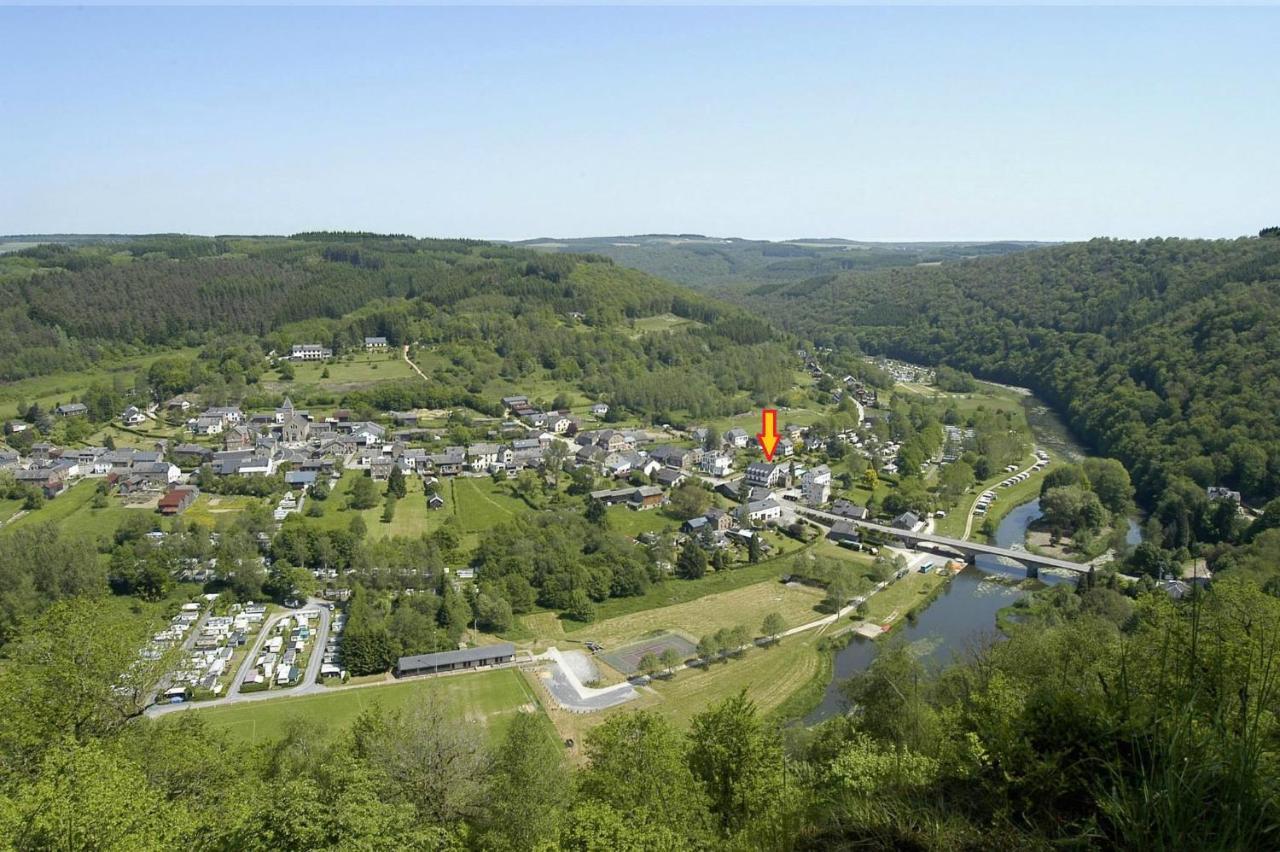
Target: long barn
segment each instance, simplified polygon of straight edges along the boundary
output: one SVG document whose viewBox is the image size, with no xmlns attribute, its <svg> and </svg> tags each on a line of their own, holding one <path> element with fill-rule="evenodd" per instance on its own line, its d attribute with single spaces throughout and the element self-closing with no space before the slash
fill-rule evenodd
<svg viewBox="0 0 1280 852">
<path fill-rule="evenodd" d="M 397 677 L 434 674 L 513 662 L 515 655 L 515 646 L 509 642 L 494 645 L 477 647 L 460 650 L 400 657 L 394 671 Z"/>
</svg>

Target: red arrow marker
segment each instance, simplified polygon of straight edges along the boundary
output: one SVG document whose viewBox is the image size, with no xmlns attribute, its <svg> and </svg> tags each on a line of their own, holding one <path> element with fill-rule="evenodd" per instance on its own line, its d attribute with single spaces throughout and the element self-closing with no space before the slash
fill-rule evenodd
<svg viewBox="0 0 1280 852">
<path fill-rule="evenodd" d="M 780 439 L 777 429 L 777 409 L 763 409 L 762 414 L 762 430 L 757 437 L 767 461 L 771 461 L 778 445 Z"/>
</svg>

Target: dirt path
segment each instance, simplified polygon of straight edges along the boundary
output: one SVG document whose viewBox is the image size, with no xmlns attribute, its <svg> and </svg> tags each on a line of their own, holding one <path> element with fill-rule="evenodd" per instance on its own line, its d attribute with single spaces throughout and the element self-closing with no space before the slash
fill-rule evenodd
<svg viewBox="0 0 1280 852">
<path fill-rule="evenodd" d="M 409 358 L 409 345 L 405 344 L 402 348 L 402 356 L 404 360 L 411 368 L 415 372 L 425 381 L 430 381 L 423 371 Z"/>
</svg>

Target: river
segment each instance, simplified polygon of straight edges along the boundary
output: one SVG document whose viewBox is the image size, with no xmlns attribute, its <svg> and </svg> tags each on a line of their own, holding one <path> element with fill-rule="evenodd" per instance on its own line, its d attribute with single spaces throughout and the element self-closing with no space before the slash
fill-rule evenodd
<svg viewBox="0 0 1280 852">
<path fill-rule="evenodd" d="M 943 666 L 964 649 L 998 638 L 995 624 L 997 612 L 1027 593 L 1011 583 L 1025 578 L 1025 568 L 1005 565 L 997 557 L 979 556 L 975 564 L 967 567 L 955 576 L 913 622 L 909 620 L 899 628 L 892 641 L 906 642 L 928 665 Z M 839 688 L 840 682 L 868 668 L 880 648 L 880 642 L 855 636 L 846 647 L 836 652 L 833 668 L 833 681 L 828 687 L 821 703 L 804 721 L 810 725 L 843 711 L 845 702 Z M 1006 548 L 1023 544 L 1028 526 L 1041 515 L 1037 499 L 1010 510 L 996 530 L 995 544 Z M 1070 582 L 1070 578 L 1042 571 L 1039 578 L 1045 583 Z"/>
<path fill-rule="evenodd" d="M 996 623 L 997 612 L 1028 593 L 1016 585 L 1027 576 L 1023 566 L 1006 565 L 993 556 L 979 556 L 974 563 L 957 574 L 925 609 L 899 627 L 891 641 L 906 642 L 927 665 L 941 667 L 968 648 L 999 639 Z M 839 688 L 842 681 L 869 668 L 878 651 L 881 643 L 856 636 L 833 659 L 833 677 L 820 704 L 803 721 L 810 725 L 843 711 L 845 704 Z M 1023 405 L 1037 445 L 1047 447 L 1074 463 L 1082 460 L 1086 453 L 1057 414 L 1025 390 Z M 1016 506 L 998 523 L 994 544 L 1004 548 L 1019 548 L 1025 546 L 1028 527 L 1042 515 L 1038 499 Z M 1074 576 L 1041 570 L 1040 581 L 1049 584 L 1074 581 Z M 1141 542 L 1141 528 L 1130 517 L 1126 539 L 1131 546 Z"/>
</svg>

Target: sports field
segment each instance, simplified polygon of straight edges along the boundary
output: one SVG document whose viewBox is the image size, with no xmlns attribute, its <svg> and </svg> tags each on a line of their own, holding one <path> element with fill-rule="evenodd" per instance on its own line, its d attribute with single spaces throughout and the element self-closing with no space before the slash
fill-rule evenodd
<svg viewBox="0 0 1280 852">
<path fill-rule="evenodd" d="M 501 737 L 514 713 L 540 708 L 540 704 L 517 669 L 503 670 L 410 680 L 392 683 L 333 690 L 302 696 L 231 704 L 184 712 L 195 712 L 212 727 L 223 729 L 235 739 L 250 743 L 280 736 L 291 719 L 301 719 L 316 727 L 325 727 L 334 732 L 347 727 L 366 709 L 379 705 L 388 710 L 406 707 L 430 694 L 442 699 L 461 719 L 484 726 L 491 738 Z"/>
<path fill-rule="evenodd" d="M 600 659 L 623 674 L 630 676 L 638 672 L 640 668 L 639 663 L 647 654 L 652 654 L 659 659 L 666 649 L 674 648 L 681 656 L 681 660 L 685 660 L 693 656 L 696 650 L 695 644 L 674 633 L 664 633 L 617 649 L 600 654 Z"/>
</svg>

